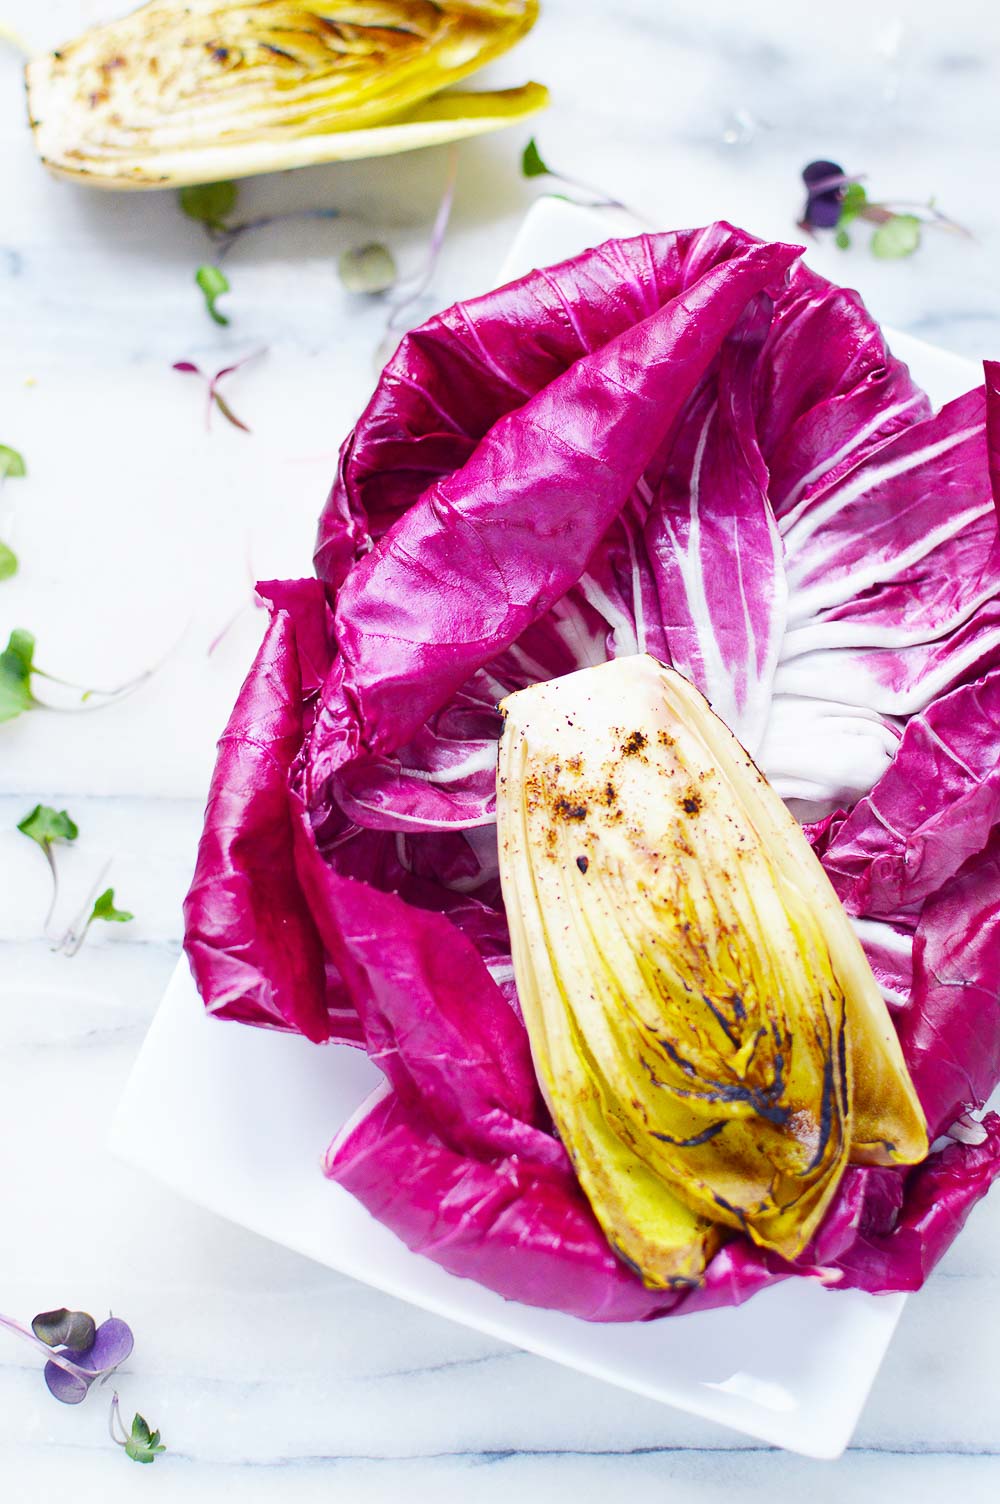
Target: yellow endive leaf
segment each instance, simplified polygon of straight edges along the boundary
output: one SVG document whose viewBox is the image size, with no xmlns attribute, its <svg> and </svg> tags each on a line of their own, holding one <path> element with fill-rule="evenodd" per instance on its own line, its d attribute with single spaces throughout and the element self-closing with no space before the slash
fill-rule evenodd
<svg viewBox="0 0 1000 1504">
<path fill-rule="evenodd" d="M 91 185 L 116 189 L 177 187 L 335 161 L 359 159 L 428 146 L 498 129 L 544 108 L 548 92 L 538 83 L 482 94 L 442 92 L 512 46 L 535 22 L 538 0 L 329 0 L 321 8 L 291 0 L 261 0 L 255 5 L 226 0 L 153 0 L 121 21 L 94 29 L 26 67 L 29 113 L 39 155 L 51 170 Z"/>
</svg>

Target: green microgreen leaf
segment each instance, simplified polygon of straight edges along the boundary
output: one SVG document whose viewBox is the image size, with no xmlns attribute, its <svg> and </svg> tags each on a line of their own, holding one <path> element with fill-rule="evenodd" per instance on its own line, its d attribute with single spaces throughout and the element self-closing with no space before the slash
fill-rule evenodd
<svg viewBox="0 0 1000 1504">
<path fill-rule="evenodd" d="M 0 541 L 0 581 L 10 578 L 18 572 L 18 559 L 13 550 L 6 544 Z"/>
<path fill-rule="evenodd" d="M 108 888 L 101 893 L 95 901 L 90 915 L 87 921 L 88 926 L 93 922 L 99 920 L 108 922 L 125 923 L 133 920 L 134 916 L 131 912 L 117 909 L 114 903 L 114 888 Z"/>
<path fill-rule="evenodd" d="M 132 1424 L 131 1433 L 125 1444 L 126 1455 L 132 1460 L 144 1464 L 153 1463 L 157 1455 L 164 1452 L 167 1448 L 161 1443 L 159 1430 L 152 1430 L 144 1418 L 136 1412 Z"/>
<path fill-rule="evenodd" d="M 529 178 L 552 175 L 551 170 L 547 165 L 541 155 L 535 139 L 532 137 L 524 148 L 521 165 L 523 177 Z"/>
<path fill-rule="evenodd" d="M 220 296 L 230 291 L 230 283 L 219 267 L 209 264 L 205 264 L 196 269 L 195 280 L 204 297 L 207 311 L 215 323 L 224 326 L 229 325 L 230 319 L 220 312 L 216 306 L 217 300 Z"/>
<path fill-rule="evenodd" d="M 898 259 L 906 257 L 914 253 L 920 244 L 921 238 L 921 222 L 917 216 L 910 214 L 896 214 L 877 227 L 872 236 L 871 249 L 874 255 L 881 259 Z"/>
<path fill-rule="evenodd" d="M 395 285 L 398 275 L 395 261 L 389 249 L 383 244 L 375 242 L 345 250 L 339 259 L 338 268 L 340 279 L 345 289 L 352 294 L 377 294 L 387 291 Z"/>
<path fill-rule="evenodd" d="M 144 1417 L 137 1412 L 134 1417 L 130 1431 L 126 1431 L 120 1412 L 119 1393 L 113 1392 L 109 1413 L 108 1427 L 111 1438 L 117 1445 L 122 1447 L 131 1460 L 145 1464 L 154 1462 L 156 1457 L 166 1450 L 160 1439 L 160 1430 L 152 1430 Z"/>
<path fill-rule="evenodd" d="M 856 182 L 845 185 L 842 199 L 838 224 L 838 229 L 845 226 L 864 212 L 868 204 L 867 194 L 863 185 Z"/>
<path fill-rule="evenodd" d="M 57 903 L 59 894 L 59 878 L 52 846 L 58 842 L 71 842 L 77 840 L 79 829 L 66 810 L 58 811 L 51 807 L 39 804 L 17 824 L 17 829 L 40 847 L 48 864 L 52 880 L 52 890 L 50 903 L 42 929 L 47 931 Z"/>
<path fill-rule="evenodd" d="M 39 804 L 17 824 L 17 829 L 44 849 L 55 842 L 71 842 L 77 839 L 80 831 L 66 810 L 59 811 L 49 806 Z"/>
<path fill-rule="evenodd" d="M 25 462 L 21 453 L 9 446 L 0 444 L 0 480 L 11 478 L 24 478 L 27 472 Z"/>
<path fill-rule="evenodd" d="M 850 247 L 851 241 L 848 232 L 843 228 L 838 228 L 835 234 L 835 244 L 842 250 L 846 250 Z"/>
<path fill-rule="evenodd" d="M 179 201 L 181 209 L 189 218 L 202 223 L 210 230 L 221 232 L 227 228 L 225 222 L 235 207 L 239 189 L 234 181 L 222 181 L 213 183 L 186 186 L 179 190 Z"/>
<path fill-rule="evenodd" d="M 11 720 L 32 707 L 36 702 L 31 689 L 31 676 L 34 670 L 33 660 L 35 639 L 31 633 L 23 629 L 16 629 L 11 632 L 6 648 L 0 655 L 0 722 Z"/>
</svg>

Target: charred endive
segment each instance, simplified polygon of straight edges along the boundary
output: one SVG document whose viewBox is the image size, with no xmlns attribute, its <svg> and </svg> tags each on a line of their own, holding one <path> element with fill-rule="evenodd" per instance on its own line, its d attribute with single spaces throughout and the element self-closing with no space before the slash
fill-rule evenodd
<svg viewBox="0 0 1000 1504">
<path fill-rule="evenodd" d="M 548 92 L 538 84 L 488 93 L 437 94 L 507 50 L 531 28 L 538 14 L 537 0 L 331 0 L 307 5 L 290 0 L 152 0 L 121 21 L 99 26 L 27 66 L 28 107 L 38 150 L 50 169 L 108 188 L 174 187 L 323 162 L 383 155 L 497 129 L 545 107 Z"/>
<path fill-rule="evenodd" d="M 654 1287 L 695 1280 L 730 1227 L 787 1259 L 799 1256 L 817 1229 L 847 1163 L 913 1164 L 928 1152 L 926 1125 L 882 997 L 851 925 L 801 830 L 742 747 L 691 684 L 647 655 L 637 655 L 530 687 L 507 698 L 497 780 L 500 865 L 518 991 L 542 1088 L 585 1192 L 612 1246 Z"/>
</svg>

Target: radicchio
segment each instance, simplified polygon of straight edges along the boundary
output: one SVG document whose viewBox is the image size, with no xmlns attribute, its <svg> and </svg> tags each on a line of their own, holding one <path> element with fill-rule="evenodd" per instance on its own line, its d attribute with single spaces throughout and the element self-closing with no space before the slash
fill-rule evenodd
<svg viewBox="0 0 1000 1504">
<path fill-rule="evenodd" d="M 346 445 L 318 533 L 315 580 L 269 585 L 273 620 L 221 743 L 187 915 L 187 951 L 206 1005 L 218 1016 L 364 1046 L 386 1075 L 386 1089 L 330 1148 L 325 1169 L 414 1249 L 510 1298 L 606 1322 L 735 1304 L 776 1280 L 804 1275 L 876 1291 L 916 1288 L 1000 1170 L 1000 1120 L 993 1116 L 910 1171 L 850 1166 L 817 1238 L 793 1267 L 735 1237 L 719 1251 L 697 1290 L 651 1291 L 614 1256 L 582 1195 L 538 1093 L 517 998 L 496 868 L 494 771 L 500 697 L 527 684 L 642 648 L 675 665 L 705 692 L 802 819 L 866 946 L 934 1132 L 983 1104 L 1000 1077 L 1000 553 L 994 495 L 1000 495 L 1000 380 L 933 413 L 857 298 L 803 268 L 796 251 L 723 225 L 612 242 L 443 313 L 403 339 Z"/>
</svg>

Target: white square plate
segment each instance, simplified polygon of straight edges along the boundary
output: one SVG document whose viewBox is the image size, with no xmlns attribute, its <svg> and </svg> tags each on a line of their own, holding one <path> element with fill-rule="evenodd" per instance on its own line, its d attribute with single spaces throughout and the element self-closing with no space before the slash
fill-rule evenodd
<svg viewBox="0 0 1000 1504">
<path fill-rule="evenodd" d="M 117 1154 L 218 1214 L 388 1293 L 609 1382 L 805 1455 L 833 1459 L 846 1447 L 901 1313 L 904 1297 L 828 1291 L 811 1281 L 791 1280 L 732 1309 L 643 1324 L 597 1325 L 512 1303 L 413 1254 L 346 1192 L 322 1178 L 319 1159 L 331 1139 L 381 1077 L 361 1052 L 209 1019 L 182 962 L 148 1034 L 115 1119 L 111 1144 Z M 602 215 L 544 199 L 532 208 L 503 268 L 503 281 L 607 239 L 610 224 Z M 891 341 L 937 404 L 958 394 L 982 379 L 972 364 L 900 335 Z"/>
</svg>

